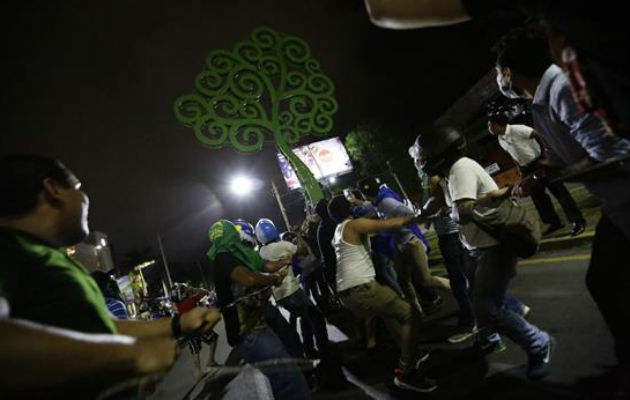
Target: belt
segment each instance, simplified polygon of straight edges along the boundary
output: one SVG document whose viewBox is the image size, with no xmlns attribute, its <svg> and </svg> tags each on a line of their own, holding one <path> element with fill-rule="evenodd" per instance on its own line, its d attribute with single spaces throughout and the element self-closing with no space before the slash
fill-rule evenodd
<svg viewBox="0 0 630 400">
<path fill-rule="evenodd" d="M 357 291 L 365 290 L 369 289 L 369 286 L 373 283 L 371 282 L 355 286 L 344 290 L 338 293 L 339 297 L 343 297 Z"/>
</svg>

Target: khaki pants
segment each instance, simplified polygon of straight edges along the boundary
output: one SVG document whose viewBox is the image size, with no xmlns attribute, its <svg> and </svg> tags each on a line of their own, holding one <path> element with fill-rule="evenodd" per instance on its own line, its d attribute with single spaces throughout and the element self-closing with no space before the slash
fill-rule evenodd
<svg viewBox="0 0 630 400">
<path fill-rule="evenodd" d="M 347 307 L 357 318 L 365 318 L 375 316 L 379 317 L 383 319 L 388 329 L 397 342 L 401 345 L 401 326 L 409 324 L 412 317 L 412 311 L 409 304 L 390 288 L 374 281 L 366 284 L 340 292 L 340 299 L 345 307 Z"/>
</svg>

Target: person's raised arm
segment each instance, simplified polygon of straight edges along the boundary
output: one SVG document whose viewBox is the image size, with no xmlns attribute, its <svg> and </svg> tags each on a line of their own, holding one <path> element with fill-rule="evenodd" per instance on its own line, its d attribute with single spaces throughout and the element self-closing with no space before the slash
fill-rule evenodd
<svg viewBox="0 0 630 400">
<path fill-rule="evenodd" d="M 411 222 L 418 219 L 413 215 L 408 216 L 405 216 L 382 219 L 359 218 L 350 221 L 347 226 L 349 226 L 351 230 L 355 231 L 359 234 L 373 234 L 392 229 L 398 229 Z"/>
<path fill-rule="evenodd" d="M 127 336 L 103 334 L 86 334 L 15 319 L 0 319 L 0 335 L 2 342 L 0 351 L 0 393 L 36 392 L 51 389 L 59 390 L 66 388 L 76 393 L 84 390 L 94 392 L 100 391 L 115 383 L 134 377 L 167 370 L 173 363 L 177 355 L 176 341 L 169 338 L 163 338 L 140 340 Z"/>
<path fill-rule="evenodd" d="M 366 8 L 372 22 L 379 27 L 391 29 L 401 29 L 424 28 L 434 26 L 450 25 L 466 21 L 470 19 L 462 4 L 462 0 L 365 0 Z"/>
<path fill-rule="evenodd" d="M 571 135 L 581 146 L 591 159 L 598 162 L 604 162 L 608 160 L 626 157 L 630 154 L 630 141 L 626 140 L 614 135 L 608 128 L 602 120 L 591 113 L 584 113 L 580 111 L 571 91 L 570 86 L 567 84 L 562 86 L 556 96 L 552 109 L 561 121 L 564 124 L 569 128 Z"/>
<path fill-rule="evenodd" d="M 392 229 L 398 229 L 411 222 L 419 222 L 417 217 L 410 215 L 383 219 L 359 218 L 351 220 L 347 223 L 343 233 L 343 238 L 350 243 L 358 245 L 362 243 L 361 236 L 366 235 L 373 234 Z"/>
</svg>

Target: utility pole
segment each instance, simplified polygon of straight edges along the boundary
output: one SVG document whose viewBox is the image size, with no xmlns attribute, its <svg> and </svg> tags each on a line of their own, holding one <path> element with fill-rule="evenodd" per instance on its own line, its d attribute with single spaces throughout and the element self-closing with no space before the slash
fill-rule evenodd
<svg viewBox="0 0 630 400">
<path fill-rule="evenodd" d="M 166 258 L 160 233 L 158 231 L 157 235 L 157 239 L 165 271 L 168 283 L 169 289 L 169 290 L 173 288 L 173 284 L 170 272 L 168 265 L 168 262 Z"/>
<path fill-rule="evenodd" d="M 276 199 L 278 204 L 284 221 L 288 231 L 292 230 L 291 229 L 288 217 L 286 213 L 286 211 L 281 200 L 279 193 L 275 184 L 273 180 L 271 180 L 272 191 Z"/>
</svg>

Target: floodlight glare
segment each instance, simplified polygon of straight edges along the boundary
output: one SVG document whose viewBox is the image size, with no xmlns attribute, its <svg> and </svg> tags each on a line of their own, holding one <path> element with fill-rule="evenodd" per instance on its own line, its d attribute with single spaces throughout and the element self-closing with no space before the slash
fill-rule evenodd
<svg viewBox="0 0 630 400">
<path fill-rule="evenodd" d="M 231 183 L 231 189 L 233 193 L 240 196 L 247 195 L 253 188 L 253 181 L 246 177 L 242 176 L 238 176 L 233 179 Z"/>
<path fill-rule="evenodd" d="M 336 178 L 337 177 L 333 176 L 328 179 L 329 183 L 334 184 L 336 182 Z"/>
</svg>

